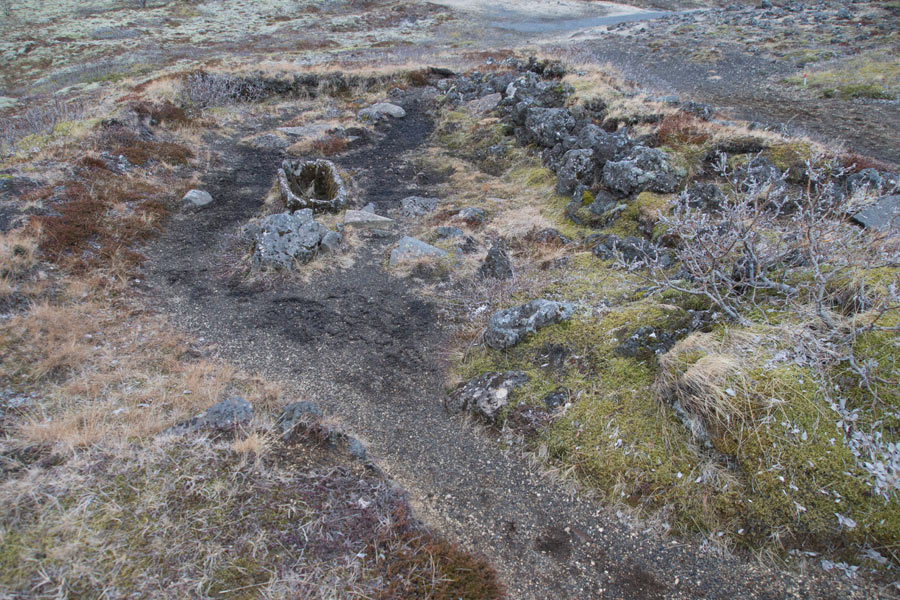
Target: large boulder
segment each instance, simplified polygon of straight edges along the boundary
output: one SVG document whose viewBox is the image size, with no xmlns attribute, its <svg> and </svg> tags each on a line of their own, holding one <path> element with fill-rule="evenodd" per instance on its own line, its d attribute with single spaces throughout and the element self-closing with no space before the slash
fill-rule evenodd
<svg viewBox="0 0 900 600">
<path fill-rule="evenodd" d="M 296 262 L 302 264 L 309 262 L 316 256 L 322 239 L 329 233 L 328 229 L 313 220 L 311 210 L 307 209 L 293 213 L 281 213 L 267 216 L 244 227 L 244 234 L 252 240 L 252 263 L 254 268 L 290 268 Z"/>
<path fill-rule="evenodd" d="M 529 381 L 529 376 L 523 372 L 517 371 L 512 371 L 503 373 L 491 372 L 485 373 L 459 386 L 451 393 L 446 401 L 446 408 L 452 413 L 469 412 L 479 416 L 491 423 L 496 423 L 499 412 L 509 403 L 512 392 Z"/>
<path fill-rule="evenodd" d="M 567 320 L 571 317 L 574 309 L 572 305 L 568 303 L 538 299 L 520 306 L 499 311 L 491 317 L 484 336 L 485 342 L 489 347 L 496 349 L 503 349 L 511 347 L 523 341 L 542 327 Z"/>
<path fill-rule="evenodd" d="M 320 159 L 312 161 L 285 160 L 278 172 L 279 187 L 283 203 L 287 210 L 292 211 L 308 208 L 318 211 L 336 211 L 343 208 L 347 203 L 347 190 L 335 165 L 330 161 Z"/>
<path fill-rule="evenodd" d="M 612 191 L 622 196 L 629 196 L 647 190 L 663 193 L 667 193 L 675 191 L 678 182 L 669 163 L 667 155 L 662 150 L 649 148 L 642 146 L 636 146 L 626 159 L 606 162 L 603 168 L 602 175 L 603 184 Z"/>
<path fill-rule="evenodd" d="M 569 135 L 576 126 L 576 121 L 568 110 L 561 108 L 528 108 L 526 113 L 525 128 L 528 140 L 544 147 L 552 147 L 562 141 L 563 137 Z"/>
</svg>

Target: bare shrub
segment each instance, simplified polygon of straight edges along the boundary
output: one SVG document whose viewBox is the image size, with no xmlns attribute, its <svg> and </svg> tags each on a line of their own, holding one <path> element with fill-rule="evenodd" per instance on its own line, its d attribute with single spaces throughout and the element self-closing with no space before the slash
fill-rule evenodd
<svg viewBox="0 0 900 600">
<path fill-rule="evenodd" d="M 84 117 L 85 109 L 83 103 L 76 101 L 64 101 L 60 99 L 56 99 L 50 102 L 31 107 L 23 113 L 0 121 L 0 147 L 7 151 L 12 151 L 21 139 L 31 135 L 45 135 L 52 132 L 59 124 L 69 121 L 79 120 Z"/>
<path fill-rule="evenodd" d="M 187 75 L 184 79 L 180 92 L 182 104 L 202 109 L 210 107 L 234 103 L 251 103 L 261 100 L 264 96 L 262 86 L 250 79 L 223 74 L 201 71 Z"/>
</svg>

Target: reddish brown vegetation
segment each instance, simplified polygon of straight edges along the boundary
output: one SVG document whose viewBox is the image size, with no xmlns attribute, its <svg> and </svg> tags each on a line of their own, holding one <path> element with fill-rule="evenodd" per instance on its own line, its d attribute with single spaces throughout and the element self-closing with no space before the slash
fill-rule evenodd
<svg viewBox="0 0 900 600">
<path fill-rule="evenodd" d="M 703 124 L 698 118 L 683 112 L 668 115 L 661 121 L 658 130 L 658 140 L 661 145 L 701 144 L 709 139 L 709 134 L 703 130 Z"/>
<path fill-rule="evenodd" d="M 340 153 L 346 149 L 348 145 L 348 141 L 343 136 L 337 135 L 330 135 L 324 138 L 316 140 L 311 144 L 313 150 L 325 156 L 328 156 Z"/>
</svg>

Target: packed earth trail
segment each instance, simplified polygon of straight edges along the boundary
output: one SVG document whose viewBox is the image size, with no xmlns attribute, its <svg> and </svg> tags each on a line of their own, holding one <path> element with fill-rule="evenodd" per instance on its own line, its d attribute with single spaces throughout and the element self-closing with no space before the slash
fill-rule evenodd
<svg viewBox="0 0 900 600">
<path fill-rule="evenodd" d="M 283 154 L 242 145 L 247 129 L 230 137 L 212 136 L 206 141 L 220 160 L 202 183 L 217 201 L 202 211 L 180 214 L 148 251 L 146 294 L 179 325 L 209 343 L 222 357 L 285 382 L 288 398 L 314 401 L 366 445 L 371 464 L 409 491 L 418 517 L 468 548 L 487 556 L 497 569 L 512 598 L 846 598 L 862 592 L 765 566 L 753 560 L 722 556 L 697 540 L 675 540 L 615 512 L 539 473 L 519 451 L 504 451 L 488 430 L 449 416 L 443 408 L 444 366 L 440 360 L 448 333 L 437 306 L 420 294 L 411 279 L 392 275 L 385 266 L 384 254 L 402 234 L 367 240 L 350 266 L 312 271 L 304 277 L 283 277 L 256 284 L 234 275 L 234 238 L 241 225 L 259 213 Z M 414 91 L 399 99 L 408 116 L 387 126 L 375 141 L 363 142 L 335 162 L 353 173 L 363 193 L 350 201 L 357 207 L 372 202 L 379 213 L 397 217 L 400 198 L 427 191 L 427 177 L 418 177 L 408 159 L 425 143 L 433 125 Z"/>
</svg>

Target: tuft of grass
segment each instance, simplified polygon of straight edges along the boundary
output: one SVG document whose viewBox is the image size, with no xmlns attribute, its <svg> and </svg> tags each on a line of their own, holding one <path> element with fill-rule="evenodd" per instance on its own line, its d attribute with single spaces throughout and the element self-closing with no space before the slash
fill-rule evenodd
<svg viewBox="0 0 900 600">
<path fill-rule="evenodd" d="M 845 100 L 862 98 L 877 99 L 896 99 L 900 93 L 900 67 L 894 57 L 882 52 L 866 52 L 851 59 L 830 64 L 828 68 L 815 69 L 807 73 L 807 86 L 820 96 L 828 98 L 835 97 Z M 788 83 L 798 86 L 803 86 L 803 73 L 786 79 Z"/>
</svg>

